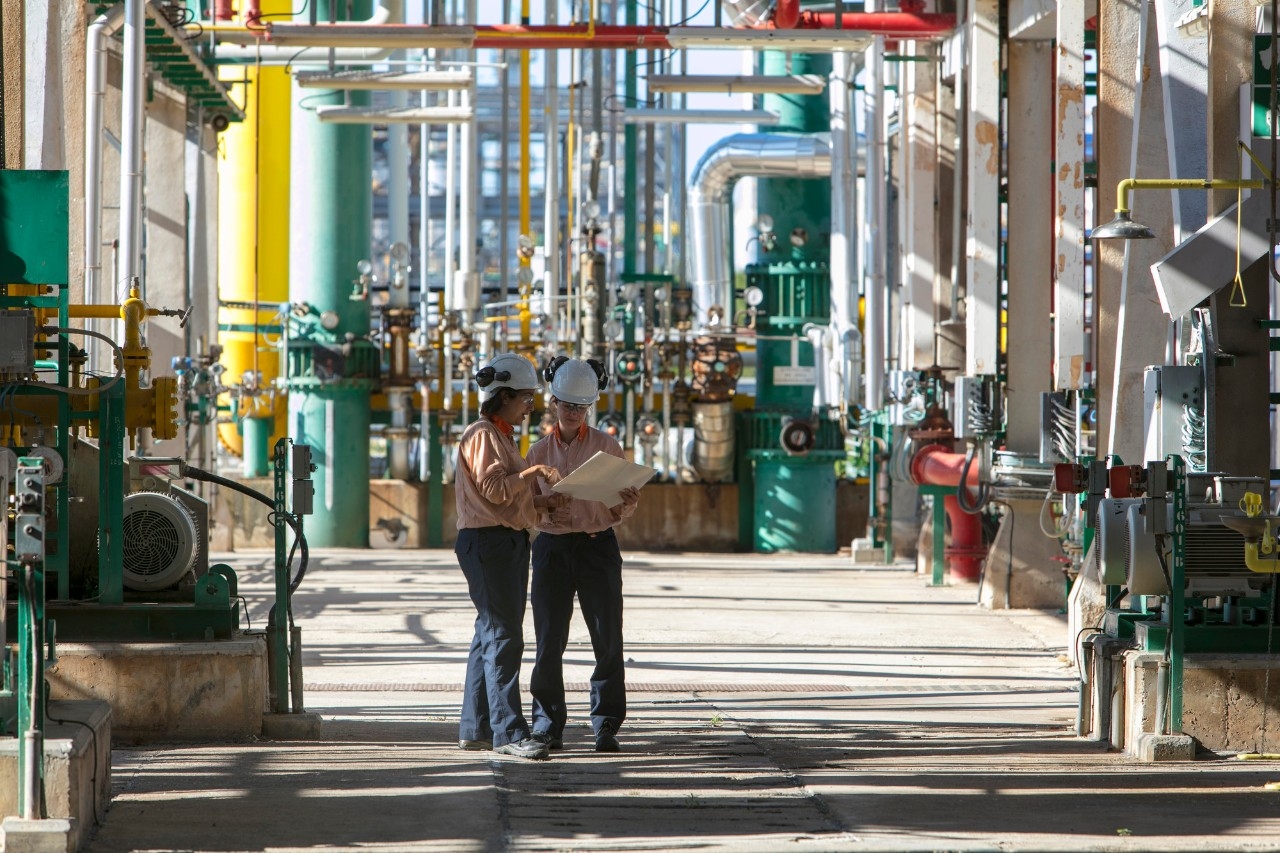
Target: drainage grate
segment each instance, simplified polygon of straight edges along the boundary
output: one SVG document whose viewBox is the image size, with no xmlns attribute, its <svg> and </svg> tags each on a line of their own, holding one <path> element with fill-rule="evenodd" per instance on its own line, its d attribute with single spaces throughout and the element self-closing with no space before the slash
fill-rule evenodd
<svg viewBox="0 0 1280 853">
<path fill-rule="evenodd" d="M 855 691 L 849 685 L 797 683 L 712 683 L 655 682 L 651 683 L 627 683 L 627 693 L 850 693 Z M 327 683 L 308 683 L 304 688 L 309 692 L 462 692 L 462 685 L 454 683 L 414 682 L 375 682 Z M 590 686 L 586 681 L 565 684 L 567 691 L 588 691 Z"/>
</svg>

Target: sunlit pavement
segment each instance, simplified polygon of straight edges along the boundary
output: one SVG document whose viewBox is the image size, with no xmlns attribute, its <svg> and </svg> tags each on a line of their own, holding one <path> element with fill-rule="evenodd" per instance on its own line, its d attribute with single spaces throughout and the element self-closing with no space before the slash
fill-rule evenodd
<svg viewBox="0 0 1280 853">
<path fill-rule="evenodd" d="M 1068 642 L 1064 618 L 1051 612 L 979 610 L 974 585 L 932 588 L 908 566 L 854 566 L 847 557 L 628 553 L 625 586 L 630 717 L 620 733 L 622 754 L 595 754 L 585 709 L 592 657 L 585 627 L 577 617 L 565 660 L 572 706 L 565 748 L 541 763 L 457 749 L 457 713 L 474 612 L 451 551 L 334 551 L 316 553 L 292 607 L 303 634 L 307 710 L 323 714 L 322 741 L 173 746 L 115 750 L 113 806 L 88 849 L 95 851 L 375 850 L 380 851 L 771 850 L 1280 850 L 1280 796 L 1262 786 L 1280 778 L 1276 763 L 1242 763 L 1209 758 L 1190 764 L 1140 765 L 1072 734 L 1078 679 L 1062 655 Z M 237 568 L 253 629 L 262 628 L 272 585 L 269 552 L 219 556 Z M 524 679 L 532 668 L 533 628 L 527 616 Z"/>
</svg>

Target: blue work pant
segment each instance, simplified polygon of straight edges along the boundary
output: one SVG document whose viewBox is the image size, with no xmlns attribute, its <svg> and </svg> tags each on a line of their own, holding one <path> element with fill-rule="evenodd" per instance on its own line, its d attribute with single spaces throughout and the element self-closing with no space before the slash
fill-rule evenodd
<svg viewBox="0 0 1280 853">
<path fill-rule="evenodd" d="M 529 540 L 527 532 L 499 526 L 459 530 L 455 550 L 477 612 L 474 634 L 468 658 L 459 735 L 462 740 L 492 740 L 494 747 L 528 738 L 531 732 L 523 715 L 519 686 L 519 672 L 524 648 L 522 631 L 529 577 Z"/>
<path fill-rule="evenodd" d="M 590 635 L 596 664 L 590 682 L 590 713 L 594 732 L 598 733 L 606 723 L 616 732 L 626 716 L 626 700 L 623 643 L 622 561 L 616 537 L 611 529 L 597 534 L 539 534 L 533 542 L 533 578 L 531 596 L 538 650 L 530 684 L 533 730 L 561 737 L 567 720 L 563 671 L 563 658 L 567 645 L 575 591 Z"/>
</svg>

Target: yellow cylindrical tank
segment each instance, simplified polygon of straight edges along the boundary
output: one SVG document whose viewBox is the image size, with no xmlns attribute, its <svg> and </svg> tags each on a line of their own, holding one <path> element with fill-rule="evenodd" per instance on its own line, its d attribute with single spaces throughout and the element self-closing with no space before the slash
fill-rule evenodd
<svg viewBox="0 0 1280 853">
<path fill-rule="evenodd" d="M 271 388 L 282 369 L 279 352 L 271 343 L 280 337 L 278 310 L 288 300 L 290 95 L 291 79 L 283 66 L 224 66 L 219 72 L 245 111 L 245 121 L 233 124 L 220 135 L 218 158 L 219 214 L 218 270 L 219 316 L 219 342 L 223 348 L 224 383 L 233 386 L 243 385 L 245 374 L 261 374 L 261 388 Z M 242 395 L 238 404 L 238 417 L 273 421 L 265 448 L 250 448 L 251 456 L 266 452 L 286 432 L 287 404 L 282 390 L 274 395 Z M 243 423 L 221 423 L 217 432 L 226 446 L 239 455 L 245 454 Z M 288 5 L 268 0 L 262 4 L 263 12 L 289 12 Z M 218 401 L 223 407 L 232 404 L 228 395 Z M 259 428 L 248 431 L 255 436 L 266 431 Z"/>
</svg>

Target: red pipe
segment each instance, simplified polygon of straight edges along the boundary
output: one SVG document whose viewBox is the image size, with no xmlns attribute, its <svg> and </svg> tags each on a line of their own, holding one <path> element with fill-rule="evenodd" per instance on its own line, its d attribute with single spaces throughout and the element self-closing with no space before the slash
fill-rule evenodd
<svg viewBox="0 0 1280 853">
<path fill-rule="evenodd" d="M 841 17 L 842 29 L 907 39 L 914 38 L 942 38 L 948 36 L 955 28 L 955 16 L 951 14 L 928 13 L 914 14 L 902 12 L 886 12 L 882 13 L 844 13 Z M 836 13 L 803 12 L 796 26 L 800 29 L 834 29 L 836 25 Z"/>
<path fill-rule="evenodd" d="M 944 506 L 950 525 L 950 543 L 945 550 L 950 575 L 957 580 L 978 581 L 987 552 L 982 540 L 981 522 L 978 515 L 963 512 L 955 495 L 947 495 L 944 499 Z M 918 484 L 959 487 L 966 455 L 952 452 L 939 443 L 920 447 L 911 459 L 910 472 L 913 480 Z M 971 465 L 966 482 L 969 486 L 978 486 L 977 465 Z"/>
<path fill-rule="evenodd" d="M 596 25 L 593 32 L 587 24 L 549 25 L 494 24 L 474 26 L 474 48 L 533 50 L 540 49 L 593 49 L 652 50 L 669 49 L 671 28 L 663 26 L 630 26 Z M 903 39 L 941 38 L 950 34 L 955 26 L 954 16 L 943 14 L 849 13 L 842 16 L 843 30 Z M 793 28 L 801 30 L 835 29 L 835 15 L 800 12 L 797 7 Z M 774 19 L 759 29 L 792 29 L 787 24 L 792 12 L 781 3 Z M 697 26 L 678 28 L 681 33 L 693 38 L 702 33 L 732 32 L 732 28 Z"/>
<path fill-rule="evenodd" d="M 777 0 L 771 20 L 772 27 L 779 29 L 790 29 L 795 27 L 801 15 L 800 0 Z"/>
<path fill-rule="evenodd" d="M 537 25 L 497 24 L 493 25 L 477 25 L 473 27 L 475 33 L 474 48 L 534 50 L 539 49 L 570 49 L 575 48 L 639 50 L 644 49 L 670 49 L 666 27 L 597 25 L 589 39 L 589 25 Z"/>
</svg>

